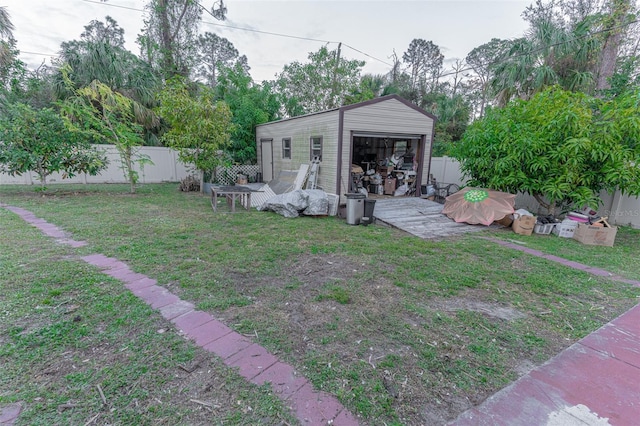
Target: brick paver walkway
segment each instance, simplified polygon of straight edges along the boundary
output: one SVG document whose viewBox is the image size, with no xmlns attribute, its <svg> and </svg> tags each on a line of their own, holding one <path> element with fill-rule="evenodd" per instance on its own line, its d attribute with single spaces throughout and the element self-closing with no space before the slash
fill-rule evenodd
<svg viewBox="0 0 640 426">
<path fill-rule="evenodd" d="M 640 424 L 640 304 L 584 338 L 541 366 L 533 370 L 477 406 L 463 413 L 449 425 L 466 426 L 492 426 L 496 425 L 521 426 L 539 425 L 558 426 L 596 426 L 613 425 L 628 426 Z M 640 286 L 640 282 L 628 279 L 601 269 L 565 259 L 516 244 L 493 238 L 488 238 L 493 242 L 585 272 L 635 286 Z"/>
<path fill-rule="evenodd" d="M 132 271 L 127 264 L 116 259 L 98 253 L 82 257 L 83 260 L 122 282 L 135 295 L 156 310 L 197 345 L 218 356 L 230 367 L 237 368 L 238 373 L 249 381 L 258 385 L 269 382 L 275 394 L 285 402 L 303 425 L 319 425 L 352 426 L 359 425 L 356 417 L 343 407 L 333 395 L 315 389 L 307 379 L 299 375 L 293 367 L 269 353 L 266 349 L 228 327 L 205 312 L 196 310 L 193 304 L 183 300 L 158 284 L 156 280 Z M 0 205 L 15 213 L 50 237 L 55 238 L 57 242 L 75 247 L 86 246 L 86 242 L 73 240 L 57 227 L 37 217 L 27 210 L 13 206 Z M 0 425 L 12 425 L 20 413 L 21 404 L 6 407 L 1 411 Z"/>
</svg>

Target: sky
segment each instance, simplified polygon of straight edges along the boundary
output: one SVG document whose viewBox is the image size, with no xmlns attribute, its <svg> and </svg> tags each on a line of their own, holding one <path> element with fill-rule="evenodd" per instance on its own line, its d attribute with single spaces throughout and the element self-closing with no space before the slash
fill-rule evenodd
<svg viewBox="0 0 640 426">
<path fill-rule="evenodd" d="M 273 80 L 285 65 L 294 61 L 306 62 L 309 52 L 314 52 L 325 44 L 332 51 L 342 42 L 341 56 L 345 58 L 367 61 L 362 73 L 382 74 L 389 71 L 394 50 L 400 59 L 412 40 L 418 38 L 429 40 L 438 45 L 445 57 L 445 68 L 449 68 L 456 59 L 463 59 L 474 48 L 495 38 L 512 39 L 523 35 L 527 26 L 520 15 L 533 0 L 440 0 L 358 0 L 338 1 L 316 0 L 225 0 L 228 12 L 226 21 L 218 21 L 204 13 L 200 31 L 212 32 L 231 41 L 239 52 L 247 56 L 254 81 Z M 106 15 L 113 17 L 125 31 L 126 48 L 138 55 L 139 49 L 135 41 L 143 26 L 145 0 L 35 0 L 0 0 L 0 5 L 7 8 L 15 28 L 14 33 L 21 54 L 20 58 L 32 69 L 45 62 L 49 64 L 52 56 L 56 55 L 62 42 L 79 38 L 85 26 L 92 20 L 104 21 Z M 199 0 L 203 6 L 210 8 L 215 0 Z M 264 32 L 281 34 L 294 37 L 286 37 L 268 34 Z"/>
</svg>

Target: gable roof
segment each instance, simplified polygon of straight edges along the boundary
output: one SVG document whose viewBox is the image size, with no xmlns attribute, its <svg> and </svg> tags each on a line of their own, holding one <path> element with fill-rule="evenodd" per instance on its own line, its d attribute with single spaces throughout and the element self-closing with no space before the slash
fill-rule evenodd
<svg viewBox="0 0 640 426">
<path fill-rule="evenodd" d="M 258 127 L 274 123 L 299 119 L 307 117 L 326 113 L 336 111 L 342 112 L 383 102 L 394 99 L 400 102 L 406 106 L 434 120 L 437 120 L 435 116 L 396 94 L 392 94 L 380 97 L 379 97 L 365 101 L 336 108 L 315 112 L 293 117 L 286 118 L 256 125 Z"/>
</svg>

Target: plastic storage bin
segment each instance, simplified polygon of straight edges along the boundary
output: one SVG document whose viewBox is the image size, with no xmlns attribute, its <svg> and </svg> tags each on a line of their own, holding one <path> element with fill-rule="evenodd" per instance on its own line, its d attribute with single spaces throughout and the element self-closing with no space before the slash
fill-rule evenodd
<svg viewBox="0 0 640 426">
<path fill-rule="evenodd" d="M 547 235 L 551 233 L 557 224 L 558 223 L 539 224 L 537 223 L 534 227 L 534 233 L 539 234 Z"/>
<path fill-rule="evenodd" d="M 575 231 L 578 225 L 578 222 L 569 219 L 565 219 L 560 223 L 556 224 L 553 230 L 553 233 L 560 237 L 567 238 L 572 238 Z"/>
</svg>

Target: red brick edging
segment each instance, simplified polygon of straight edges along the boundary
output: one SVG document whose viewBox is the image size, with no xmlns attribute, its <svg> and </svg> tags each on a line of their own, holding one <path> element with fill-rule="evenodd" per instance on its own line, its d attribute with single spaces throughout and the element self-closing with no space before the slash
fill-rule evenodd
<svg viewBox="0 0 640 426">
<path fill-rule="evenodd" d="M 303 425 L 314 425 L 357 426 L 358 422 L 355 416 L 342 406 L 335 396 L 315 389 L 307 379 L 299 375 L 293 367 L 269 353 L 266 349 L 228 327 L 205 312 L 196 310 L 193 304 L 180 298 L 158 284 L 156 280 L 132 271 L 124 262 L 99 254 L 92 254 L 81 258 L 86 262 L 101 269 L 104 273 L 124 282 L 126 288 L 154 309 L 159 310 L 160 314 L 197 345 L 220 357 L 227 366 L 237 369 L 238 373 L 252 383 L 259 385 L 269 382 L 275 394 L 286 403 Z M 40 230 L 46 235 L 55 238 L 58 243 L 79 247 L 87 245 L 86 241 L 77 241 L 67 237 L 64 231 L 24 209 L 0 204 Z M 16 420 L 22 406 L 17 403 L 17 412 L 10 406 L 3 409 L 0 419 L 4 419 L 5 412 L 13 414 L 12 422 Z"/>
</svg>

